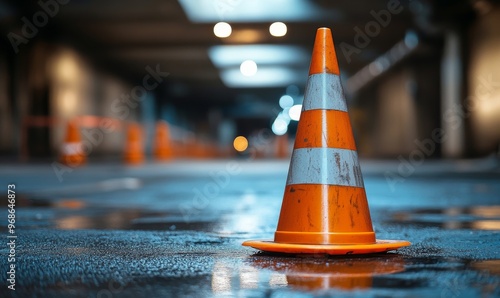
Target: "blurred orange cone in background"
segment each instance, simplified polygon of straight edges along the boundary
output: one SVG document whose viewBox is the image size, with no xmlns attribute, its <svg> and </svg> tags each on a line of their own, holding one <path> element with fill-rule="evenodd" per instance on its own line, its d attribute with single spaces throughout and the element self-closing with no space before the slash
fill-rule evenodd
<svg viewBox="0 0 500 298">
<path fill-rule="evenodd" d="M 330 28 L 319 28 L 316 36 L 302 110 L 299 122 L 279 219 L 274 241 L 247 241 L 242 244 L 265 251 L 287 253 L 320 253 L 336 255 L 343 254 L 361 254 L 383 252 L 410 245 L 408 241 L 388 240 L 377 240 L 373 230 L 361 172 L 343 90 L 341 85 L 339 68 Z"/>
<path fill-rule="evenodd" d="M 156 127 L 154 146 L 153 152 L 154 156 L 157 160 L 168 160 L 173 157 L 172 146 L 170 139 L 170 135 L 168 123 L 165 121 L 158 121 Z"/>
<path fill-rule="evenodd" d="M 205 142 L 201 139 L 197 138 L 199 139 L 196 139 L 193 145 L 194 157 L 195 158 L 200 159 L 204 159 L 208 156 L 205 155 L 207 155 Z"/>
<path fill-rule="evenodd" d="M 276 158 L 283 159 L 288 157 L 289 156 L 288 141 L 288 135 L 286 134 L 280 136 L 276 136 L 275 142 L 276 152 Z"/>
<path fill-rule="evenodd" d="M 130 123 L 127 128 L 127 132 L 124 158 L 126 163 L 132 165 L 136 165 L 144 162 L 145 156 L 144 157 L 143 141 L 142 130 L 140 125 L 136 123 Z"/>
<path fill-rule="evenodd" d="M 85 164 L 86 160 L 86 156 L 83 152 L 82 143 L 79 128 L 76 121 L 74 120 L 68 122 L 65 140 L 62 147 L 60 159 L 60 162 L 64 164 L 72 167 L 76 167 Z"/>
</svg>

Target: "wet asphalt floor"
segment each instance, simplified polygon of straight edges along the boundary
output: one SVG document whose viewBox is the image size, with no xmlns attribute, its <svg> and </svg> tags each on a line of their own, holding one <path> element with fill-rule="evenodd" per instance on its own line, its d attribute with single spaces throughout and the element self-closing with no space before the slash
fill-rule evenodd
<svg viewBox="0 0 500 298">
<path fill-rule="evenodd" d="M 378 239 L 399 239 L 411 241 L 412 246 L 385 254 L 361 256 L 299 256 L 263 254 L 240 244 L 248 239 L 271 239 L 276 228 L 289 161 L 185 161 L 129 167 L 116 164 L 91 164 L 58 175 L 49 164 L 27 165 L 5 165 L 0 168 L 0 185 L 7 194 L 7 184 L 16 184 L 16 253 L 15 291 L 9 290 L 7 278 L 9 247 L 5 244 L 0 247 L 1 280 L 0 297 L 288 297 L 330 296 L 393 297 L 500 297 L 500 163 L 494 157 L 480 160 L 450 162 L 428 161 L 412 170 L 393 162 L 361 161 L 373 224 Z M 6 197 L 0 213 L 0 225 L 3 242 L 8 243 Z"/>
</svg>

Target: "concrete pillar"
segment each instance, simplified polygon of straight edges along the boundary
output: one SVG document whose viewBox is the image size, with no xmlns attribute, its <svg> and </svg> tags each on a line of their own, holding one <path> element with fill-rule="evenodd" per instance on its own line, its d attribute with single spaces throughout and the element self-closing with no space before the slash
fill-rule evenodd
<svg viewBox="0 0 500 298">
<path fill-rule="evenodd" d="M 465 152 L 465 125 L 462 101 L 463 95 L 462 93 L 464 81 L 464 75 L 463 71 L 460 35 L 455 31 L 448 31 L 445 35 L 443 56 L 441 66 L 441 126 L 445 134 L 445 137 L 442 146 L 442 156 L 446 158 L 455 158 L 462 157 Z"/>
</svg>

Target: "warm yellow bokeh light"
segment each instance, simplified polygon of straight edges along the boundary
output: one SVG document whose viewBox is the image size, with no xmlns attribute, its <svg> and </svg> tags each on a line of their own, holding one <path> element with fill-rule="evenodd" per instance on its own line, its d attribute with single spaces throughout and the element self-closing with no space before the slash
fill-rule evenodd
<svg viewBox="0 0 500 298">
<path fill-rule="evenodd" d="M 236 150 L 240 152 L 241 152 L 245 151 L 248 147 L 248 141 L 245 137 L 241 136 L 239 136 L 235 138 L 233 142 L 233 145 L 235 149 Z"/>
</svg>

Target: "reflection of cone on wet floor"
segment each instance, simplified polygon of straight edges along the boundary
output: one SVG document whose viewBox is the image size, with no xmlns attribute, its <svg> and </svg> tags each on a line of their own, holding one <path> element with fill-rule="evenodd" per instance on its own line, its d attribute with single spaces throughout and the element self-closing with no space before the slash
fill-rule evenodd
<svg viewBox="0 0 500 298">
<path fill-rule="evenodd" d="M 124 159 L 127 164 L 139 164 L 143 162 L 145 158 L 144 156 L 143 141 L 142 130 L 140 125 L 136 123 L 132 123 L 128 125 L 127 132 Z"/>
<path fill-rule="evenodd" d="M 277 158 L 281 159 L 286 158 L 289 156 L 288 140 L 288 136 L 286 133 L 285 135 L 277 136 L 276 135 L 275 142 L 276 154 L 276 158 Z"/>
<path fill-rule="evenodd" d="M 154 145 L 154 155 L 157 160 L 168 160 L 173 157 L 172 146 L 170 139 L 170 134 L 168 124 L 166 121 L 159 121 L 156 126 L 155 138 Z"/>
<path fill-rule="evenodd" d="M 405 268 L 404 259 L 400 256 L 396 254 L 382 256 L 358 258 L 331 258 L 327 259 L 307 258 L 274 258 L 266 256 L 252 257 L 250 259 L 251 266 L 257 269 L 267 269 L 286 276 L 287 284 L 294 288 L 312 290 L 325 290 L 333 288 L 337 288 L 345 290 L 364 289 L 372 287 L 373 283 L 373 277 L 382 275 L 391 274 L 404 271 Z"/>
<path fill-rule="evenodd" d="M 61 151 L 60 161 L 64 164 L 73 167 L 79 166 L 84 164 L 86 160 L 86 156 L 83 152 L 82 142 L 80 134 L 79 128 L 76 121 L 69 121 L 67 127 L 66 136 Z"/>
<path fill-rule="evenodd" d="M 390 251 L 410 244 L 406 241 L 376 240 L 372 225 L 353 135 L 341 84 L 338 65 L 330 29 L 321 27 L 317 32 L 304 99 L 302 113 L 298 125 L 294 147 L 278 225 L 274 241 L 248 241 L 243 244 L 265 251 L 291 253 L 363 254 Z"/>
</svg>

